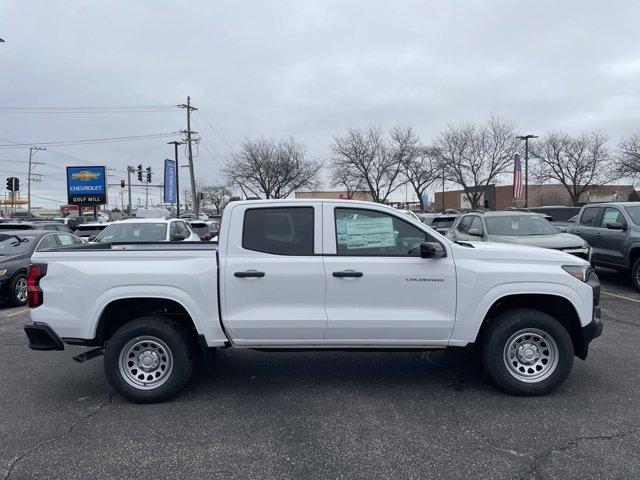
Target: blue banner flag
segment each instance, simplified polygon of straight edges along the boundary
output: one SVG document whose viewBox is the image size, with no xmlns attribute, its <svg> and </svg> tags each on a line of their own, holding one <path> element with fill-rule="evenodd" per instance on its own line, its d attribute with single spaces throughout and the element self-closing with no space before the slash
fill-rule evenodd
<svg viewBox="0 0 640 480">
<path fill-rule="evenodd" d="M 164 203 L 176 203 L 176 176 L 177 174 L 176 169 L 176 165 L 175 160 L 165 159 L 164 168 Z"/>
</svg>

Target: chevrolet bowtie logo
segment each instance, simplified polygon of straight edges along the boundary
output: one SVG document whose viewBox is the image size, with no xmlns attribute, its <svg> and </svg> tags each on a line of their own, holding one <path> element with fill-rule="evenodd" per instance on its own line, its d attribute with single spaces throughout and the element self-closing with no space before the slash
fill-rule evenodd
<svg viewBox="0 0 640 480">
<path fill-rule="evenodd" d="M 81 171 L 76 173 L 72 174 L 72 179 L 76 180 L 87 181 L 93 180 L 100 177 L 100 173 L 88 171 Z"/>
</svg>

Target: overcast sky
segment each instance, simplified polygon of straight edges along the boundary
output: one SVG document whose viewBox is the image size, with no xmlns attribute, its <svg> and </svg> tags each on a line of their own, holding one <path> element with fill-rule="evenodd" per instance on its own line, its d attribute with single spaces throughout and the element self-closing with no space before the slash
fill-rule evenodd
<svg viewBox="0 0 640 480">
<path fill-rule="evenodd" d="M 491 112 L 515 121 L 523 133 L 541 133 L 551 128 L 573 132 L 596 129 L 608 131 L 612 144 L 640 127 L 640 11 L 637 1 L 388 1 L 146 1 L 110 1 L 96 2 L 1 0 L 0 17 L 0 107 L 173 105 L 184 102 L 189 94 L 202 115 L 194 114 L 195 128 L 204 137 L 196 163 L 196 175 L 209 185 L 219 183 L 219 166 L 244 137 L 292 135 L 307 145 L 311 158 L 326 159 L 331 137 L 351 126 L 411 124 L 427 142 L 449 123 L 483 121 Z M 185 128 L 184 111 L 68 114 L 0 113 L 0 144 L 129 136 L 176 131 Z M 115 168 L 114 183 L 124 177 L 126 165 L 150 165 L 160 173 L 163 158 L 173 158 L 165 138 L 144 141 L 61 147 L 37 154 L 44 181 L 34 185 L 34 195 L 64 201 L 64 165 L 102 164 Z M 18 175 L 24 185 L 28 149 L 0 149 L 0 176 Z M 33 205 L 56 206 L 52 202 L 36 199 Z M 120 188 L 113 188 L 110 201 L 113 205 Z M 188 178 L 183 168 L 181 180 L 185 186 Z"/>
</svg>

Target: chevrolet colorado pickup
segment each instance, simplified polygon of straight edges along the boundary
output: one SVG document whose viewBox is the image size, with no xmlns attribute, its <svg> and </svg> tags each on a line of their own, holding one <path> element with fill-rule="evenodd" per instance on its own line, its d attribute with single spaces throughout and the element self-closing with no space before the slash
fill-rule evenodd
<svg viewBox="0 0 640 480">
<path fill-rule="evenodd" d="M 229 203 L 224 212 L 218 243 L 206 242 L 88 244 L 35 252 L 27 274 L 31 323 L 24 327 L 33 350 L 63 350 L 66 343 L 94 348 L 75 357 L 80 362 L 104 353 L 104 372 L 115 391 L 133 402 L 154 402 L 168 399 L 187 385 L 196 361 L 211 358 L 215 349 L 233 347 L 265 350 L 372 349 L 420 350 L 475 346 L 484 369 L 499 387 L 515 395 L 543 395 L 558 387 L 569 375 L 575 355 L 585 360 L 590 340 L 600 335 L 599 281 L 587 261 L 559 251 L 525 246 L 449 240 L 423 224 L 390 207 L 369 202 L 308 200 L 261 200 Z"/>
</svg>

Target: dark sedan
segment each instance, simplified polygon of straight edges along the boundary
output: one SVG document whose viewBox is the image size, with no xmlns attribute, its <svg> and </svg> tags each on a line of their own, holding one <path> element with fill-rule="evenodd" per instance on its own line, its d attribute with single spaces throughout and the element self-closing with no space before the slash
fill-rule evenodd
<svg viewBox="0 0 640 480">
<path fill-rule="evenodd" d="M 22 222 L 8 221 L 0 224 L 0 231 L 9 230 L 41 230 L 58 231 L 68 233 L 72 233 L 71 229 L 63 223 L 56 221 L 30 221 Z"/>
<path fill-rule="evenodd" d="M 0 302 L 7 302 L 15 307 L 27 304 L 27 286 L 26 275 L 31 255 L 37 250 L 42 250 L 55 247 L 72 245 L 83 243 L 82 239 L 69 233 L 38 230 L 0 230 Z"/>
</svg>

